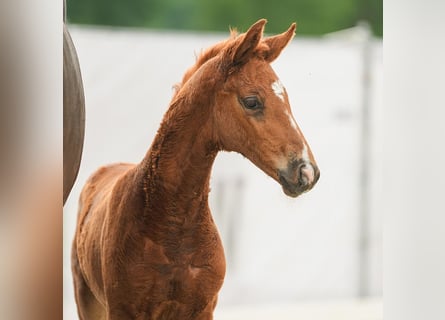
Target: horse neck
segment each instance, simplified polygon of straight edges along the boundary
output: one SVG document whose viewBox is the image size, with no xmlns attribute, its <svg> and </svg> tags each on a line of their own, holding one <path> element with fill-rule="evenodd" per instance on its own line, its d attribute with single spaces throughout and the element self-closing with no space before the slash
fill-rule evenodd
<svg viewBox="0 0 445 320">
<path fill-rule="evenodd" d="M 175 214 L 179 214 L 183 211 L 191 210 L 194 205 L 202 209 L 207 202 L 211 169 L 217 153 L 217 148 L 213 141 L 213 127 L 209 110 L 210 98 L 208 94 L 200 93 L 195 87 L 193 97 L 186 94 L 187 87 L 178 92 L 165 116 L 150 148 L 141 164 L 143 169 L 145 182 L 144 186 L 146 197 L 146 205 L 149 212 L 157 212 L 175 211 Z M 183 212 L 188 215 L 195 212 Z"/>
</svg>

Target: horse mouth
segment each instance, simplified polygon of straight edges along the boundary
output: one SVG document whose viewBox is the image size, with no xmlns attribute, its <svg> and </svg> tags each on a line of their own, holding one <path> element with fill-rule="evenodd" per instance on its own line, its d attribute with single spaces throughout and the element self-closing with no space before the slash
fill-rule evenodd
<svg viewBox="0 0 445 320">
<path fill-rule="evenodd" d="M 298 183 L 292 183 L 287 180 L 284 175 L 279 174 L 279 181 L 282 187 L 284 193 L 288 196 L 295 198 L 297 197 L 306 191 L 308 190 L 304 188 Z"/>
<path fill-rule="evenodd" d="M 319 179 L 320 175 L 318 168 L 315 168 L 313 174 L 309 178 L 304 174 L 300 170 L 300 172 L 296 178 L 294 173 L 290 172 L 287 170 L 282 171 L 278 171 L 278 179 L 280 183 L 285 194 L 288 196 L 295 198 L 304 193 L 312 189 Z"/>
</svg>

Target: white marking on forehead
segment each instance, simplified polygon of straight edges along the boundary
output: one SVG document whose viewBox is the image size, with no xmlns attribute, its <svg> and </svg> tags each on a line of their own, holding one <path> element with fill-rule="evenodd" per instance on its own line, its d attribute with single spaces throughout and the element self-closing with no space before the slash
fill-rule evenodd
<svg viewBox="0 0 445 320">
<path fill-rule="evenodd" d="M 272 86 L 272 89 L 276 95 L 277 96 L 284 102 L 285 101 L 284 96 L 285 91 L 284 87 L 279 79 L 276 80 L 276 81 L 272 83 L 271 88 Z"/>
</svg>

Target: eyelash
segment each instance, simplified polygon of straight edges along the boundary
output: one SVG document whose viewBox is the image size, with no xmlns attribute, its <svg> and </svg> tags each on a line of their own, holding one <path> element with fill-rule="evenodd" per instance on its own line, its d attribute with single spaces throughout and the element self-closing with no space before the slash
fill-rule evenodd
<svg viewBox="0 0 445 320">
<path fill-rule="evenodd" d="M 256 96 L 249 96 L 241 99 L 241 103 L 245 109 L 250 110 L 259 110 L 263 108 L 263 105 L 259 98 Z"/>
</svg>

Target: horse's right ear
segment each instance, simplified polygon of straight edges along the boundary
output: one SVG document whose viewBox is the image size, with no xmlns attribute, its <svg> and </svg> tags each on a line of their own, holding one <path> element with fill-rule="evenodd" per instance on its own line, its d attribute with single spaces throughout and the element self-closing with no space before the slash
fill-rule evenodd
<svg viewBox="0 0 445 320">
<path fill-rule="evenodd" d="M 232 60 L 232 65 L 242 65 L 246 63 L 250 58 L 257 47 L 262 38 L 264 27 L 267 21 L 266 19 L 261 19 L 251 26 L 247 32 L 237 38 L 233 53 Z"/>
<path fill-rule="evenodd" d="M 278 35 L 266 38 L 262 41 L 268 45 L 269 49 L 264 54 L 264 59 L 270 63 L 276 59 L 284 48 L 285 48 L 292 39 L 294 37 L 296 28 L 296 23 L 293 23 L 286 32 Z"/>
</svg>

